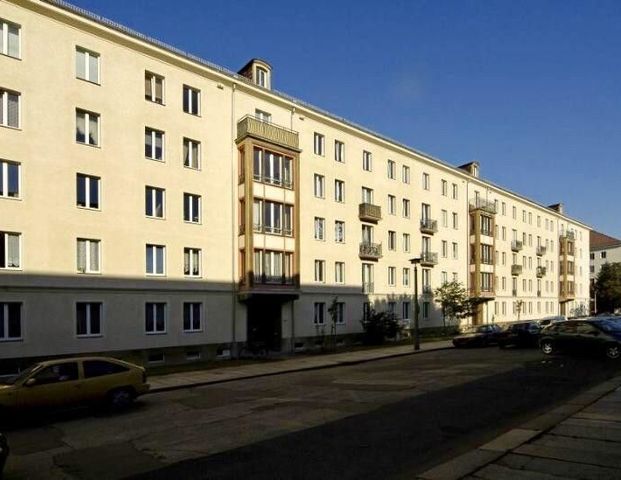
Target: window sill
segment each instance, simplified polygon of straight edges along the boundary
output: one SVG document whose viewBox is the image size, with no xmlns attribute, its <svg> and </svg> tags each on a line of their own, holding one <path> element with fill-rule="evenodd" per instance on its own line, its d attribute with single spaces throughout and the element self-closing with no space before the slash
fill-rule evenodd
<svg viewBox="0 0 621 480">
<path fill-rule="evenodd" d="M 6 128 L 12 130 L 18 131 L 22 131 L 22 130 L 21 126 L 13 126 L 4 124 L 0 124 L 0 127 Z"/>
<path fill-rule="evenodd" d="M 160 163 L 165 163 L 165 159 L 159 159 L 146 156 L 145 155 L 145 159 L 148 160 Z"/>
<path fill-rule="evenodd" d="M 79 142 L 81 141 L 76 140 L 76 143 L 79 145 L 85 146 L 98 149 L 102 149 L 101 148 L 100 144 L 92 144 L 84 142 Z"/>
<path fill-rule="evenodd" d="M 99 271 L 95 272 L 87 271 L 79 271 L 79 269 L 76 273 L 79 275 L 86 275 L 97 276 L 101 276 L 103 272 Z"/>
<path fill-rule="evenodd" d="M 13 197 L 2 195 L 0 195 L 0 199 L 8 200 L 13 201 L 21 201 L 24 199 L 21 197 Z"/>
<path fill-rule="evenodd" d="M 161 221 L 166 220 L 166 217 L 161 217 L 145 215 L 146 218 L 152 220 L 157 220 Z"/>
<path fill-rule="evenodd" d="M 188 170 L 190 170 L 197 171 L 197 172 L 201 171 L 201 167 L 192 167 L 184 164 L 184 168 Z"/>
<path fill-rule="evenodd" d="M 146 273 L 146 277 L 149 278 L 165 278 L 166 276 L 166 274 L 162 273 L 163 274 L 153 273 Z"/>
<path fill-rule="evenodd" d="M 202 225 L 202 222 L 197 222 L 185 220 L 184 221 L 185 224 L 198 225 Z"/>
<path fill-rule="evenodd" d="M 80 77 L 76 76 L 75 78 L 78 80 L 79 80 L 88 84 L 99 86 L 101 86 L 101 83 L 99 82 L 94 81 L 90 80 Z"/>
<path fill-rule="evenodd" d="M 23 271 L 23 268 L 21 267 L 0 267 L 0 271 L 19 271 L 19 272 Z"/>
<path fill-rule="evenodd" d="M 83 335 L 76 335 L 76 338 L 79 339 L 98 338 L 103 338 L 104 335 L 102 334 L 87 334 Z"/>
<path fill-rule="evenodd" d="M 20 342 L 23 342 L 23 337 L 18 337 L 20 338 L 0 338 L 0 343 Z"/>
<path fill-rule="evenodd" d="M 183 333 L 186 334 L 190 334 L 203 333 L 203 330 L 201 329 L 199 330 L 183 330 Z"/>
<path fill-rule="evenodd" d="M 151 104 L 157 105 L 165 107 L 167 105 L 163 102 L 159 102 L 154 100 L 151 100 L 145 97 L 145 101 Z"/>
<path fill-rule="evenodd" d="M 0 56 L 8 58 L 11 58 L 15 60 L 22 61 L 21 55 L 20 57 L 16 57 L 8 54 L 0 53 Z"/>
<path fill-rule="evenodd" d="M 76 205 L 77 208 L 81 210 L 96 211 L 101 212 L 101 208 L 96 208 L 84 206 L 78 205 Z"/>
<path fill-rule="evenodd" d="M 165 335 L 168 333 L 165 331 L 163 332 L 145 332 L 146 335 Z M 161 363 L 163 361 L 158 361 L 158 363 Z"/>
<path fill-rule="evenodd" d="M 188 112 L 184 110 L 183 113 L 185 113 L 189 115 L 197 118 L 201 118 L 202 117 L 200 113 L 196 113 Z"/>
<path fill-rule="evenodd" d="M 202 275 L 184 275 L 184 278 L 190 280 L 200 280 L 203 278 Z"/>
</svg>

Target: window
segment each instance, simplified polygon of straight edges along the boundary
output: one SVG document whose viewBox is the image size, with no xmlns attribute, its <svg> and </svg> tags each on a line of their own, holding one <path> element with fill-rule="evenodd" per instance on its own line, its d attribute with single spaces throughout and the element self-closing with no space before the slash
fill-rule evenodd
<svg viewBox="0 0 621 480">
<path fill-rule="evenodd" d="M 100 336 L 102 333 L 102 327 L 101 322 L 102 318 L 102 303 L 96 302 L 78 302 L 76 305 L 76 336 L 81 337 Z"/>
<path fill-rule="evenodd" d="M 324 324 L 325 316 L 325 303 L 323 302 L 315 302 L 314 305 L 314 324 L 317 325 L 322 325 Z"/>
<path fill-rule="evenodd" d="M 448 274 L 446 271 L 442 271 L 441 274 L 441 284 L 443 285 L 447 283 L 448 283 Z"/>
<path fill-rule="evenodd" d="M 36 385 L 41 385 L 58 383 L 78 380 L 78 362 L 66 362 L 63 363 L 52 365 L 42 369 L 37 372 L 34 377 L 36 380 Z"/>
<path fill-rule="evenodd" d="M 403 233 L 403 251 L 407 253 L 409 253 L 411 248 L 410 239 L 410 234 L 406 233 Z"/>
<path fill-rule="evenodd" d="M 161 161 L 164 159 L 164 132 L 145 127 L 145 157 L 151 159 Z"/>
<path fill-rule="evenodd" d="M 91 239 L 77 239 L 77 271 L 81 273 L 100 273 L 100 241 Z"/>
<path fill-rule="evenodd" d="M 201 277 L 201 250 L 197 248 L 184 248 L 184 275 L 191 277 Z"/>
<path fill-rule="evenodd" d="M 409 184 L 410 182 L 410 169 L 409 167 L 404 165 L 403 167 L 402 165 L 402 182 L 406 184 Z"/>
<path fill-rule="evenodd" d="M 314 152 L 316 155 L 325 156 L 325 136 L 321 134 L 315 132 L 314 135 Z"/>
<path fill-rule="evenodd" d="M 20 194 L 20 164 L 8 161 L 0 160 L 0 197 L 11 198 L 19 198 Z"/>
<path fill-rule="evenodd" d="M 314 239 L 317 240 L 325 240 L 325 219 L 320 217 L 315 217 L 314 220 Z"/>
<path fill-rule="evenodd" d="M 76 77 L 99 85 L 99 54 L 76 46 Z"/>
<path fill-rule="evenodd" d="M 341 284 L 343 284 L 345 280 L 345 263 L 343 262 L 335 262 L 335 282 Z"/>
<path fill-rule="evenodd" d="M 395 286 L 396 282 L 396 269 L 394 266 L 390 266 L 389 268 L 388 266 L 388 285 L 391 286 Z"/>
<path fill-rule="evenodd" d="M 446 180 L 441 180 L 441 192 L 442 196 L 447 196 L 448 194 L 448 184 Z"/>
<path fill-rule="evenodd" d="M 402 202 L 402 214 L 404 218 L 410 218 L 410 201 L 407 199 L 403 199 Z"/>
<path fill-rule="evenodd" d="M 266 88 L 268 88 L 268 71 L 265 69 L 257 66 L 256 69 L 256 84 L 261 87 Z"/>
<path fill-rule="evenodd" d="M 20 94 L 15 92 L 4 90 L 0 88 L 0 125 L 19 128 L 20 124 L 19 122 L 20 112 Z"/>
<path fill-rule="evenodd" d="M 452 249 L 453 257 L 454 259 L 458 259 L 458 243 L 454 242 L 452 244 Z"/>
<path fill-rule="evenodd" d="M 160 334 L 166 332 L 166 303 L 146 303 L 145 308 L 145 333 L 150 334 Z"/>
<path fill-rule="evenodd" d="M 367 187 L 362 187 L 362 203 L 373 204 L 373 190 Z"/>
<path fill-rule="evenodd" d="M 320 198 L 324 198 L 324 193 L 325 179 L 323 175 L 315 174 L 314 177 L 314 193 L 315 197 Z"/>
<path fill-rule="evenodd" d="M 198 332 L 202 330 L 201 323 L 201 317 L 202 303 L 196 302 L 184 302 L 183 307 L 183 332 Z"/>
<path fill-rule="evenodd" d="M 271 123 L 272 119 L 272 115 L 269 112 L 263 111 L 259 109 L 255 109 L 255 118 L 260 121 L 262 122 Z"/>
<path fill-rule="evenodd" d="M 1 54 L 16 58 L 20 58 L 20 26 L 2 19 L 0 19 L 0 54 Z"/>
<path fill-rule="evenodd" d="M 316 282 L 325 282 L 325 261 L 323 260 L 315 260 L 315 274 L 314 278 Z"/>
<path fill-rule="evenodd" d="M 0 231 L 0 269 L 19 269 L 21 265 L 20 261 L 21 239 L 21 234 L 17 233 L 5 232 Z"/>
<path fill-rule="evenodd" d="M 410 269 L 408 268 L 403 268 L 402 273 L 402 282 L 404 287 L 408 287 L 409 285 L 410 273 Z"/>
<path fill-rule="evenodd" d="M 455 212 L 453 212 L 452 215 L 452 223 L 453 229 L 458 229 L 458 214 Z"/>
<path fill-rule="evenodd" d="M 344 181 L 339 180 L 335 180 L 335 201 L 341 203 L 342 203 L 346 200 L 344 200 L 345 193 L 344 191 L 345 185 Z"/>
<path fill-rule="evenodd" d="M 388 250 L 395 251 L 396 251 L 396 232 L 394 231 L 388 231 Z"/>
<path fill-rule="evenodd" d="M 374 293 L 374 283 L 373 285 L 374 277 L 374 268 L 373 264 L 363 263 L 362 266 L 362 275 L 363 293 Z"/>
<path fill-rule="evenodd" d="M 188 168 L 195 169 L 200 169 L 200 142 L 187 138 L 183 138 L 183 158 L 184 166 Z"/>
<path fill-rule="evenodd" d="M 164 77 L 155 74 L 150 72 L 145 72 L 145 99 L 152 102 L 160 104 L 164 104 L 163 90 L 164 92 Z"/>
<path fill-rule="evenodd" d="M 184 84 L 183 89 L 183 111 L 190 114 L 195 115 L 200 115 L 200 91 Z"/>
<path fill-rule="evenodd" d="M 184 193 L 184 221 L 192 223 L 199 223 L 201 219 L 201 196 L 193 194 Z"/>
<path fill-rule="evenodd" d="M 13 302 L 0 302 L 0 341 L 18 340 L 22 338 L 21 309 L 21 303 Z"/>
<path fill-rule="evenodd" d="M 402 302 L 402 318 L 405 319 L 409 319 L 410 317 L 410 302 L 406 301 Z"/>
<path fill-rule="evenodd" d="M 442 225 L 443 227 L 448 228 L 448 213 L 447 211 L 443 209 L 441 212 Z"/>
<path fill-rule="evenodd" d="M 423 173 L 422 176 L 422 188 L 425 190 L 430 190 L 430 178 L 428 173 Z"/>
<path fill-rule="evenodd" d="M 100 178 L 82 174 L 77 174 L 76 181 L 76 206 L 93 209 L 98 209 L 100 205 L 99 197 L 100 185 Z"/>
<path fill-rule="evenodd" d="M 287 188 L 291 188 L 293 179 L 292 164 L 292 158 L 283 156 L 283 155 L 266 150 L 255 148 L 253 160 L 253 176 L 254 180 L 275 185 L 281 185 Z"/>
<path fill-rule="evenodd" d="M 454 183 L 452 185 L 452 198 L 454 199 L 458 199 L 458 185 Z"/>
<path fill-rule="evenodd" d="M 334 305 L 334 310 L 332 314 L 334 315 L 335 323 L 339 325 L 341 325 L 345 324 L 344 312 L 345 310 L 345 303 L 343 302 L 336 302 Z"/>
<path fill-rule="evenodd" d="M 607 255 L 607 252 L 606 251 L 602 251 L 600 254 L 600 258 L 605 259 Z"/>
<path fill-rule="evenodd" d="M 344 243 L 345 241 L 345 222 L 343 221 L 337 221 L 339 220 L 335 221 L 335 241 L 338 243 Z"/>
<path fill-rule="evenodd" d="M 76 142 L 78 143 L 96 146 L 99 146 L 99 122 L 100 118 L 99 114 L 93 113 L 78 109 L 76 109 Z"/>
<path fill-rule="evenodd" d="M 387 160 L 387 175 L 389 179 L 395 179 L 396 177 L 396 163 L 392 160 Z"/>
<path fill-rule="evenodd" d="M 160 188 L 147 186 L 145 189 L 145 212 L 146 216 L 154 218 L 164 218 L 165 200 L 165 190 Z"/>
<path fill-rule="evenodd" d="M 443 258 L 447 258 L 448 252 L 448 243 L 446 240 L 442 240 L 442 256 Z"/>
<path fill-rule="evenodd" d="M 426 301 L 422 302 L 422 318 L 425 319 L 429 319 L 430 309 L 430 302 Z"/>
<path fill-rule="evenodd" d="M 97 360 L 86 360 L 83 362 L 84 376 L 86 378 L 91 378 L 120 373 L 129 371 L 129 369 L 121 365 L 107 361 Z"/>
<path fill-rule="evenodd" d="M 146 244 L 146 273 L 150 275 L 165 275 L 165 246 Z"/>
<path fill-rule="evenodd" d="M 388 213 L 392 215 L 396 215 L 396 197 L 392 195 L 388 194 Z"/>
<path fill-rule="evenodd" d="M 372 156 L 371 152 L 365 151 L 363 151 L 363 170 L 368 171 L 372 171 Z"/>
<path fill-rule="evenodd" d="M 345 150 L 345 145 L 342 141 L 335 140 L 335 161 L 343 163 L 345 159 L 345 153 L 344 148 Z"/>
</svg>

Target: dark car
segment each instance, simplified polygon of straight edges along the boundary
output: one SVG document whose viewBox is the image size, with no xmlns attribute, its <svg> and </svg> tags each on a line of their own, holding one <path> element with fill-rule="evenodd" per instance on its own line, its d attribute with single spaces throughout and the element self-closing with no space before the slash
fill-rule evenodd
<svg viewBox="0 0 621 480">
<path fill-rule="evenodd" d="M 484 325 L 476 325 L 465 327 L 460 334 L 454 337 L 452 341 L 455 347 L 486 346 L 492 344 L 496 344 L 501 330 L 498 325 L 492 324 L 486 324 Z"/>
<path fill-rule="evenodd" d="M 9 448 L 8 443 L 5 436 L 1 433 L 0 434 L 0 478 L 2 478 L 2 474 L 6 460 L 9 454 Z"/>
<path fill-rule="evenodd" d="M 611 359 L 618 359 L 621 355 L 621 322 L 603 318 L 594 318 L 585 320 L 573 320 L 551 325 L 541 331 L 539 344 L 543 353 L 549 355 L 559 351 L 579 353 L 590 352 L 601 354 Z"/>
<path fill-rule="evenodd" d="M 524 321 L 509 324 L 500 333 L 498 337 L 498 344 L 500 348 L 504 348 L 508 346 L 525 347 L 537 347 L 541 328 L 537 321 Z"/>
</svg>

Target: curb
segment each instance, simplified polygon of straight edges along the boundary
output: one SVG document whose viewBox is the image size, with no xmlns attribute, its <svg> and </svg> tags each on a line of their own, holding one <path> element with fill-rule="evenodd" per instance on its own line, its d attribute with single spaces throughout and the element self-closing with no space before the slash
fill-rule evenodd
<svg viewBox="0 0 621 480">
<path fill-rule="evenodd" d="M 459 480 L 474 474 L 507 454 L 516 450 L 553 429 L 560 423 L 606 396 L 621 387 L 621 376 L 616 376 L 577 395 L 561 405 L 497 437 L 489 442 L 444 463 L 438 465 L 416 476 L 416 480 Z"/>
<path fill-rule="evenodd" d="M 383 359 L 395 358 L 410 355 L 414 355 L 438 351 L 454 349 L 453 345 L 444 347 L 432 348 L 423 350 L 389 354 L 384 356 L 354 360 L 341 360 L 321 365 L 303 366 L 288 368 L 276 371 L 260 373 L 255 373 L 234 377 L 193 382 L 181 385 L 176 385 L 157 387 L 151 389 L 142 396 L 153 394 L 183 389 L 224 383 L 241 380 L 273 376 L 290 373 L 325 369 L 343 366 L 355 365 Z"/>
</svg>

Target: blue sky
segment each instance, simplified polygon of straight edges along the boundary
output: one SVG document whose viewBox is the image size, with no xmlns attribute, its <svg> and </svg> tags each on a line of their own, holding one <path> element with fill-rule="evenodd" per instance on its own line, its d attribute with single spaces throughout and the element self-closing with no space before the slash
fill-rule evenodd
<svg viewBox="0 0 621 480">
<path fill-rule="evenodd" d="M 281 1 L 179 0 L 72 0 L 72 3 L 235 71 L 254 56 L 268 60 L 274 66 L 274 87 L 456 165 L 478 159 L 483 177 L 544 204 L 564 202 L 566 213 L 607 234 L 621 238 L 621 220 L 617 204 L 621 178 L 621 2 L 615 1 L 508 1 L 437 1 L 429 0 L 359 1 L 317 0 L 310 2 Z"/>
</svg>

